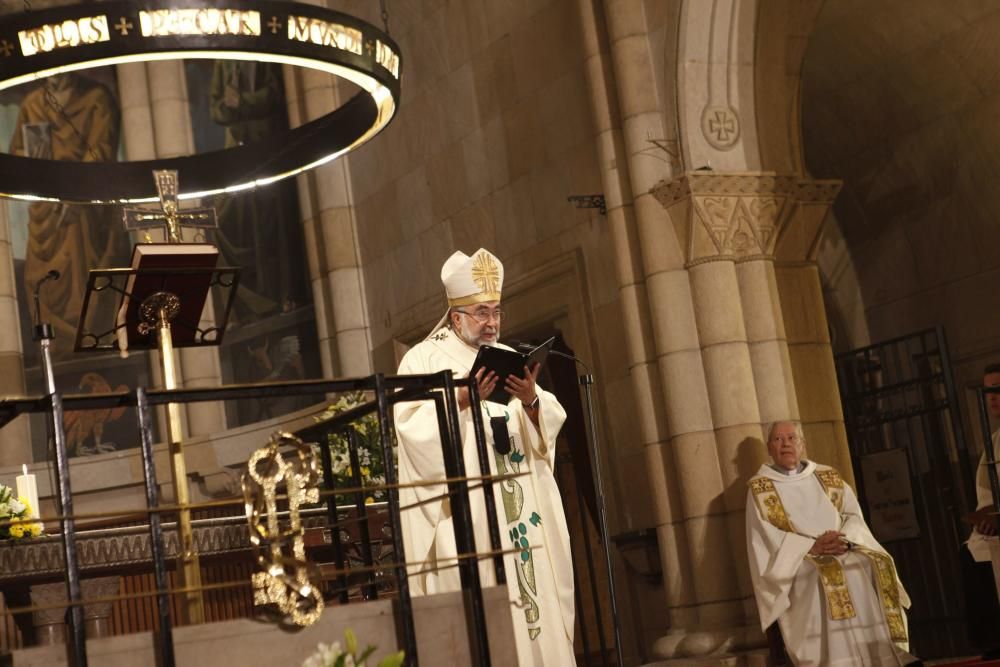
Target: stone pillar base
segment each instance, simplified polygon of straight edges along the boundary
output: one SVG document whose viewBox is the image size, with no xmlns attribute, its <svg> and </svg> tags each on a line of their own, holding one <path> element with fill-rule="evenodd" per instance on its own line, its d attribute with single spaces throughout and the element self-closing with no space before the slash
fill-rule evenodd
<svg viewBox="0 0 1000 667">
<path fill-rule="evenodd" d="M 697 658 L 681 658 L 664 660 L 646 664 L 641 667 L 769 667 L 769 654 L 765 648 L 737 654 L 723 654 L 716 656 Z"/>
<path fill-rule="evenodd" d="M 766 639 L 757 624 L 742 626 L 711 629 L 672 630 L 654 642 L 651 653 L 656 657 L 666 659 L 671 664 L 688 664 L 683 662 L 677 663 L 676 660 L 696 660 L 692 664 L 730 664 L 725 662 L 716 662 L 701 663 L 697 660 L 727 660 L 737 653 L 759 649 L 766 647 Z"/>
</svg>

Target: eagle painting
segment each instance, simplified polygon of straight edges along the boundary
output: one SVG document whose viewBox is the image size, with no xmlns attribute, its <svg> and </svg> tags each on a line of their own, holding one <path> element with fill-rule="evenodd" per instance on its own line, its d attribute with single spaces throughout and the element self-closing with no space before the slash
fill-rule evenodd
<svg viewBox="0 0 1000 667">
<path fill-rule="evenodd" d="M 67 442 L 67 450 L 82 456 L 114 451 L 116 448 L 114 443 L 102 441 L 102 437 L 105 425 L 118 419 L 124 414 L 126 407 L 102 409 L 67 411 L 64 419 Z M 122 383 L 113 390 L 107 380 L 96 372 L 87 372 L 82 377 L 77 387 L 90 393 L 104 393 L 128 391 L 128 387 Z"/>
</svg>

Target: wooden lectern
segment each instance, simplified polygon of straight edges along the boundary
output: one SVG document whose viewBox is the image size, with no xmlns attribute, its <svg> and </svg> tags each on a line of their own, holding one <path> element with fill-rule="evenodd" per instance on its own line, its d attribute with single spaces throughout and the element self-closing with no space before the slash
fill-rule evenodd
<svg viewBox="0 0 1000 667">
<path fill-rule="evenodd" d="M 161 199 L 162 213 L 131 209 L 125 210 L 125 226 L 131 231 L 148 228 L 153 220 L 165 225 L 169 244 L 143 243 L 135 245 L 131 268 L 91 270 L 76 338 L 75 351 L 118 351 L 124 355 L 128 350 L 159 349 L 164 389 L 176 389 L 175 348 L 220 344 L 239 281 L 239 269 L 216 266 L 219 250 L 208 243 L 181 243 L 180 222 L 192 214 L 179 211 L 176 200 L 176 172 L 154 172 Z M 180 404 L 168 403 L 166 407 L 169 450 L 176 503 L 183 508 L 178 511 L 178 531 L 180 542 L 178 569 L 181 587 L 189 590 L 183 595 L 186 620 L 190 623 L 204 622 L 199 559 L 194 546 L 186 468 L 181 442 L 183 436 Z M 202 314 L 213 290 L 225 305 L 212 324 L 202 327 Z M 206 227 L 202 219 L 209 215 L 202 210 L 197 213 L 200 227 Z M 159 520 L 159 515 L 151 515 L 150 520 Z"/>
</svg>

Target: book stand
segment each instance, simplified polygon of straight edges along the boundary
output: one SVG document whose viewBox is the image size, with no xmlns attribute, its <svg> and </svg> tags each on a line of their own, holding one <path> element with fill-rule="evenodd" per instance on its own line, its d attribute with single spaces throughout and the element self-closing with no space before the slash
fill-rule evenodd
<svg viewBox="0 0 1000 667">
<path fill-rule="evenodd" d="M 88 282 L 75 343 L 76 352 L 123 351 L 121 341 L 128 340 L 128 350 L 159 349 L 164 389 L 177 389 L 175 348 L 220 345 L 239 281 L 239 269 L 230 267 L 140 268 L 91 270 Z M 204 606 L 201 591 L 199 558 L 194 546 L 190 509 L 186 508 L 190 501 L 182 442 L 181 406 L 176 403 L 167 403 L 167 436 L 176 504 L 182 507 L 178 511 L 178 532 L 180 543 L 177 568 L 181 587 L 196 589 L 183 595 L 187 619 L 191 623 L 204 622 Z M 203 308 L 213 288 L 224 307 L 211 325 L 203 328 L 200 321 Z M 150 522 L 160 522 L 160 515 L 154 512 L 149 516 Z M 99 322 L 100 326 L 89 325 L 91 321 Z"/>
<path fill-rule="evenodd" d="M 136 247 L 131 268 L 90 270 L 75 343 L 75 352 L 138 349 L 159 349 L 164 389 L 177 389 L 175 348 L 220 345 L 239 282 L 239 269 L 230 267 L 217 268 L 218 250 L 203 244 L 192 244 L 188 252 L 181 243 L 180 228 L 189 217 L 195 226 L 212 227 L 216 216 L 200 211 L 181 211 L 177 203 L 177 171 L 154 171 L 162 213 L 129 209 L 124 212 L 125 228 L 130 231 L 143 231 L 155 225 L 164 225 L 169 244 L 145 244 L 146 254 Z M 186 590 L 181 607 L 188 623 L 202 623 L 205 617 L 201 588 L 199 559 L 194 543 L 186 468 L 181 440 L 183 436 L 181 405 L 167 402 L 167 435 L 176 503 L 179 507 L 177 523 L 180 542 L 177 567 L 180 586 Z M 202 328 L 201 317 L 213 289 L 224 305 L 221 315 L 208 326 Z M 161 522 L 159 512 L 151 512 L 150 524 Z M 171 252 L 159 254 L 153 250 L 170 248 Z M 157 582 L 158 587 L 166 587 L 166 580 Z M 199 215 L 211 219 L 206 224 Z"/>
</svg>

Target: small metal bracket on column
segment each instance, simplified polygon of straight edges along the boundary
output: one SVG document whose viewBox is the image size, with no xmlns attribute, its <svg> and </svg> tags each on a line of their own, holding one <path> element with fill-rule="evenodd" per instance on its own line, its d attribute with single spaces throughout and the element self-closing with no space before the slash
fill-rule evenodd
<svg viewBox="0 0 1000 667">
<path fill-rule="evenodd" d="M 598 208 L 600 215 L 606 215 L 607 211 L 605 196 L 602 194 L 593 194 L 589 195 L 578 195 L 570 196 L 566 199 L 573 204 L 577 208 L 585 209 L 588 208 Z"/>
</svg>

